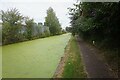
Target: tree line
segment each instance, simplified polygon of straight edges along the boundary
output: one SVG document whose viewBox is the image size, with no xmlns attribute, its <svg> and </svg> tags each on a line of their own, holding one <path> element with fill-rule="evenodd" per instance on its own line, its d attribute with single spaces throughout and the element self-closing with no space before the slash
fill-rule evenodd
<svg viewBox="0 0 120 80">
<path fill-rule="evenodd" d="M 8 44 L 19 42 L 23 41 L 30 40 L 38 38 L 46 37 L 51 36 L 58 35 L 62 34 L 62 29 L 58 19 L 56 16 L 56 15 L 53 9 L 50 7 L 47 11 L 47 17 L 46 15 L 44 24 L 40 23 L 35 23 L 34 19 L 32 19 L 29 17 L 24 16 L 17 10 L 19 9 L 13 8 L 14 9 L 9 9 L 6 11 L 1 10 L 2 20 L 2 43 L 3 45 Z"/>
<path fill-rule="evenodd" d="M 70 20 L 71 18 L 71 27 L 67 27 L 66 29 L 71 32 L 72 32 L 73 35 L 77 35 L 76 34 L 80 36 L 85 40 L 91 43 L 94 41 L 96 46 L 100 48 L 108 50 L 109 52 L 106 53 L 107 57 L 109 57 L 109 62 L 113 64 L 112 65 L 116 66 L 115 70 L 118 71 L 117 67 L 118 65 L 118 54 L 120 51 L 120 47 L 119 49 L 120 41 L 119 43 L 120 35 L 119 37 L 120 31 L 119 27 L 120 21 L 120 2 L 79 2 L 74 4 L 75 8 L 69 8 L 69 14 L 71 15 Z"/>
</svg>

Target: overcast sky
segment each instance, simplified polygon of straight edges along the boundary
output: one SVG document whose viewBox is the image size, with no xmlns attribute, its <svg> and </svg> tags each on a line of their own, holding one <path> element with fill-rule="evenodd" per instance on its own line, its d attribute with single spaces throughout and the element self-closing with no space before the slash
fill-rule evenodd
<svg viewBox="0 0 120 80">
<path fill-rule="evenodd" d="M 52 7 L 56 13 L 57 17 L 58 17 L 61 24 L 64 29 L 65 27 L 71 25 L 69 24 L 70 20 L 68 17 L 69 17 L 68 12 L 70 10 L 66 9 L 69 7 L 73 7 L 73 3 L 74 3 L 78 0 L 0 0 L 0 10 L 4 10 L 6 11 L 7 9 L 16 8 L 20 11 L 20 13 L 24 15 L 25 16 L 29 16 L 30 18 L 34 18 L 35 22 L 41 22 L 43 23 L 46 16 L 46 10 L 50 7 Z"/>
</svg>

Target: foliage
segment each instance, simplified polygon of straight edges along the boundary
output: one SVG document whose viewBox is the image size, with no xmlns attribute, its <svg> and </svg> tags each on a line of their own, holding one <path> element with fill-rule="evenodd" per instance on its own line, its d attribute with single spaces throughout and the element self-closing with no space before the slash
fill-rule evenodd
<svg viewBox="0 0 120 80">
<path fill-rule="evenodd" d="M 20 30 L 22 23 L 21 25 L 23 18 L 23 17 L 16 8 L 15 9 L 7 10 L 6 12 L 2 11 L 1 10 L 2 14 L 2 20 L 3 22 L 2 27 L 3 25 L 2 29 L 2 33 L 3 39 L 2 37 L 3 41 L 2 39 L 3 43 L 4 44 L 5 44 L 17 42 L 21 41 L 23 37 L 21 33 L 20 34 L 21 30 L 21 28 Z"/>
<path fill-rule="evenodd" d="M 115 58 L 111 60 L 118 59 L 118 54 L 120 51 L 119 44 L 120 46 L 119 40 L 120 36 L 119 38 L 120 31 L 119 27 L 120 15 L 120 2 L 93 2 L 81 2 L 78 4 L 74 4 L 75 6 L 75 8 L 69 8 L 71 17 L 70 16 L 71 21 L 72 31 L 71 29 L 73 35 L 78 34 L 81 36 L 86 40 L 90 42 L 95 41 L 95 46 L 99 47 L 103 49 L 109 50 L 109 52 L 103 55 L 109 55 L 110 62 L 112 56 L 113 57 Z M 113 61 L 117 64 L 118 64 L 118 62 L 117 60 Z M 111 55 L 110 53 L 111 51 Z M 113 64 L 112 62 L 111 64 Z"/>
<path fill-rule="evenodd" d="M 62 29 L 62 34 L 65 34 L 66 33 L 65 29 Z"/>
<path fill-rule="evenodd" d="M 72 28 L 71 27 L 67 27 L 64 29 L 68 32 L 72 32 Z"/>
<path fill-rule="evenodd" d="M 61 26 L 58 20 L 58 18 L 57 18 L 55 13 L 51 7 L 47 10 L 47 16 L 45 17 L 45 21 L 44 25 L 49 27 L 49 28 L 51 35 L 54 35 L 62 33 L 61 32 Z"/>
<path fill-rule="evenodd" d="M 2 29 L 1 28 L 0 30 L 2 30 L 2 38 L 3 36 L 2 40 L 3 39 L 2 41 L 3 45 L 7 44 L 14 43 L 27 40 L 30 40 L 43 37 L 47 37 L 51 35 L 54 35 L 61 34 L 61 29 L 60 24 L 57 17 L 56 16 L 52 8 L 49 8 L 47 12 L 48 16 L 47 14 L 45 25 L 42 25 L 42 23 L 38 23 L 38 24 L 34 22 L 34 19 L 30 19 L 29 17 L 25 17 L 22 15 L 21 14 L 18 10 L 19 9 L 13 8 L 15 9 L 12 9 L 5 11 L 2 10 L 1 12 L 2 18 Z"/>
<path fill-rule="evenodd" d="M 77 8 L 71 8 L 70 10 L 70 14 L 72 14 L 71 18 L 69 19 L 71 19 L 72 31 L 73 34 L 77 34 L 81 35 L 85 38 L 92 40 L 95 40 L 97 42 L 104 42 L 104 44 L 100 46 L 103 46 L 114 48 L 112 47 L 117 48 L 118 46 L 118 42 L 119 44 L 118 40 L 119 32 L 120 32 L 118 27 L 120 18 L 119 11 L 120 5 L 119 7 L 120 3 L 120 2 L 118 3 L 101 3 L 103 2 L 99 3 L 84 2 L 82 3 L 76 4 Z M 110 43 L 114 41 L 116 43 Z"/>
<path fill-rule="evenodd" d="M 50 35 L 49 27 L 47 27 L 47 28 L 44 32 L 46 37 L 49 37 Z"/>
<path fill-rule="evenodd" d="M 29 17 L 26 17 L 25 22 L 26 26 L 25 24 L 27 34 L 26 38 L 27 36 L 27 39 L 30 39 L 28 40 L 32 39 L 33 32 L 34 20 L 33 19 L 29 19 Z"/>
</svg>

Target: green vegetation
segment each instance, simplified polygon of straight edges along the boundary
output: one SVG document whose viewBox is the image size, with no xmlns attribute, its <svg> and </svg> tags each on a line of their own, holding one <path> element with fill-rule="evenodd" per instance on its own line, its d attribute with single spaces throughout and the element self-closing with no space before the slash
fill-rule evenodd
<svg viewBox="0 0 120 80">
<path fill-rule="evenodd" d="M 72 28 L 71 27 L 67 27 L 64 29 L 68 32 L 71 32 L 72 30 Z"/>
<path fill-rule="evenodd" d="M 27 33 L 26 38 L 30 40 L 32 39 L 32 33 L 33 29 L 32 31 L 34 24 L 34 20 L 33 19 L 29 19 L 29 17 L 26 17 L 25 21 L 26 25 L 25 28 L 26 26 L 26 35 Z"/>
<path fill-rule="evenodd" d="M 34 22 L 34 19 L 31 19 L 28 17 L 23 16 L 18 10 L 19 9 L 13 8 L 15 9 L 11 9 L 6 11 L 1 10 L 2 20 L 2 27 L 0 27 L 0 33 L 2 29 L 2 37 L 3 35 L 2 41 L 3 45 L 8 44 L 15 43 L 23 41 L 30 40 L 38 38 L 42 38 L 47 37 L 51 35 L 56 35 L 64 33 L 63 31 L 62 33 L 62 29 L 58 19 L 55 14 L 55 13 L 52 8 L 49 8 L 47 11 L 47 17 L 45 19 L 44 26 L 42 23 L 38 23 L 38 24 Z"/>
<path fill-rule="evenodd" d="M 64 70 L 63 73 L 63 78 L 86 78 L 87 76 L 84 70 L 84 65 L 83 65 L 80 53 L 79 47 L 77 42 L 75 38 L 75 37 L 72 36 L 68 45 L 69 46 L 70 46 L 68 53 L 68 58 L 65 64 Z"/>
<path fill-rule="evenodd" d="M 3 35 L 2 39 L 2 43 L 5 44 L 18 42 L 22 40 L 23 38 L 23 37 L 20 32 L 20 30 L 22 26 L 21 25 L 23 17 L 19 12 L 17 9 L 13 9 L 6 11 L 7 12 L 2 11 L 2 22 L 3 20 L 2 27 L 2 37 Z"/>
<path fill-rule="evenodd" d="M 71 23 L 72 29 L 71 31 L 73 35 L 77 34 L 81 36 L 85 40 L 91 43 L 94 41 L 95 42 L 94 45 L 103 50 L 105 50 L 105 51 L 104 55 L 111 66 L 117 66 L 112 69 L 117 72 L 118 70 L 118 63 L 119 59 L 118 54 L 120 51 L 120 49 L 119 44 L 120 46 L 119 37 L 120 32 L 119 25 L 120 17 L 119 12 L 120 6 L 120 2 L 98 2 L 84 2 L 80 3 L 82 2 L 74 4 L 75 8 L 69 8 L 71 17 Z"/>
<path fill-rule="evenodd" d="M 57 17 L 56 16 L 56 15 L 53 9 L 50 7 L 47 11 L 47 17 L 45 17 L 45 24 L 44 22 L 45 26 L 48 26 L 50 30 L 51 35 L 54 35 L 61 34 L 61 26 Z"/>
<path fill-rule="evenodd" d="M 3 78 L 51 78 L 53 76 L 56 69 L 58 65 L 60 60 L 64 53 L 64 49 L 68 42 L 71 34 L 65 34 L 57 36 L 56 36 L 40 39 L 33 40 L 19 43 L 12 44 L 10 45 L 6 45 L 2 47 L 3 50 L 2 55 L 3 59 L 2 63 L 3 61 Z"/>
</svg>

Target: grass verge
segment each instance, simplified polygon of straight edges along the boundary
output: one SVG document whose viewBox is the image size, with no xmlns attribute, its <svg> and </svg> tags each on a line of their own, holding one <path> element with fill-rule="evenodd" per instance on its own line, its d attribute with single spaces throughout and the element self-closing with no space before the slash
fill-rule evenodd
<svg viewBox="0 0 120 80">
<path fill-rule="evenodd" d="M 79 46 L 77 43 L 76 38 L 72 36 L 69 43 L 70 45 L 69 46 L 69 50 L 67 51 L 68 53 L 67 52 L 68 56 L 68 57 L 65 63 L 64 70 L 62 76 L 64 78 L 86 78 L 87 76 L 84 70 L 84 68 L 81 57 L 80 53 Z"/>
</svg>

